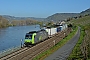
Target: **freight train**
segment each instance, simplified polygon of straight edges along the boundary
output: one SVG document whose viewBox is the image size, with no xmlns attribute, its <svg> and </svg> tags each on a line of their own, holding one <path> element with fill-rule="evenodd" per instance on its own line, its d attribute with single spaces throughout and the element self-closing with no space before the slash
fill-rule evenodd
<svg viewBox="0 0 90 60">
<path fill-rule="evenodd" d="M 59 32 L 67 28 L 67 25 L 65 24 L 63 25 L 61 25 L 55 28 L 50 28 L 42 29 L 38 31 L 32 31 L 28 33 L 26 33 L 24 42 L 24 46 L 34 45 L 35 44 L 45 40 L 46 39 L 50 38 L 48 37 Z"/>
</svg>

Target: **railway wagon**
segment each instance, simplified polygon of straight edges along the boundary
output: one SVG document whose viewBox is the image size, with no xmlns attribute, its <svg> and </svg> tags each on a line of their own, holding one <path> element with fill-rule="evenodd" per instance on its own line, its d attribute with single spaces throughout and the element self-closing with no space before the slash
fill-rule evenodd
<svg viewBox="0 0 90 60">
<path fill-rule="evenodd" d="M 62 30 L 62 26 L 58 26 L 60 27 L 57 27 L 57 32 L 63 31 Z"/>
<path fill-rule="evenodd" d="M 47 28 L 45 29 L 48 33 L 48 35 L 52 35 L 56 33 L 57 33 L 57 28 Z"/>
<path fill-rule="evenodd" d="M 28 33 L 26 33 L 25 38 L 24 45 L 27 46 L 35 44 L 48 38 L 48 32 L 45 32 L 47 31 L 43 29 L 39 31 L 32 31 Z"/>
<path fill-rule="evenodd" d="M 67 27 L 68 29 L 67 24 L 64 24 L 57 27 L 57 32 L 59 32 L 65 30 Z"/>
</svg>

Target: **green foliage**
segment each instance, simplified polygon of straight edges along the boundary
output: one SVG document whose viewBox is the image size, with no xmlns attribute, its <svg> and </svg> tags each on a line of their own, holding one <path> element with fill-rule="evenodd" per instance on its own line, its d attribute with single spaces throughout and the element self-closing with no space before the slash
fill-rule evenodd
<svg viewBox="0 0 90 60">
<path fill-rule="evenodd" d="M 88 54 L 88 59 L 90 59 L 90 24 L 89 24 L 85 26 L 85 30 L 87 31 L 87 37 L 85 38 L 87 38 L 86 42 L 87 42 Z"/>
<path fill-rule="evenodd" d="M 9 26 L 9 21 L 4 18 L 1 16 L 0 17 L 0 28 L 1 28 Z"/>
<path fill-rule="evenodd" d="M 85 35 L 85 32 L 82 26 L 81 29 L 82 27 L 80 37 L 72 52 L 68 58 L 67 60 L 73 60 L 74 59 L 79 60 L 83 59 L 83 55 L 81 51 L 80 47 Z"/>
<path fill-rule="evenodd" d="M 90 16 L 86 16 L 78 19 L 75 19 L 69 22 L 75 24 L 76 25 L 80 25 L 84 26 L 88 24 L 90 24 Z"/>
<path fill-rule="evenodd" d="M 84 17 L 77 19 L 73 19 L 75 20 L 70 21 L 70 23 L 81 26 L 81 30 L 83 31 L 87 31 L 85 33 L 87 34 L 83 34 L 87 36 L 86 37 L 84 40 L 87 42 L 83 42 L 87 44 L 84 46 L 88 47 L 86 55 L 87 54 L 88 55 L 87 58 L 90 59 L 90 42 L 89 44 L 90 40 L 90 14 L 87 15 L 84 16 Z M 84 36 L 83 36 L 80 38 L 84 38 Z M 81 41 L 80 43 L 82 43 Z M 89 10 L 90 10 L 90 9 L 89 8 Z M 79 56 L 80 56 L 80 55 L 79 54 Z"/>
<path fill-rule="evenodd" d="M 48 23 L 47 21 L 46 26 L 50 27 L 54 27 L 54 25 L 52 21 L 49 22 Z"/>
<path fill-rule="evenodd" d="M 29 25 L 33 25 L 38 24 L 42 25 L 42 22 L 41 22 L 34 20 L 29 19 L 23 20 L 13 20 L 9 21 L 4 18 L 1 16 L 0 17 L 0 28 L 8 27 L 9 26 L 18 26 Z"/>
<path fill-rule="evenodd" d="M 14 26 L 18 26 L 29 25 L 33 25 L 37 23 L 39 21 L 33 20 L 28 19 L 26 20 L 12 20 L 10 24 L 10 25 Z"/>
<path fill-rule="evenodd" d="M 39 24 L 42 28 L 43 26 L 43 22 L 38 22 L 35 24 Z"/>
</svg>

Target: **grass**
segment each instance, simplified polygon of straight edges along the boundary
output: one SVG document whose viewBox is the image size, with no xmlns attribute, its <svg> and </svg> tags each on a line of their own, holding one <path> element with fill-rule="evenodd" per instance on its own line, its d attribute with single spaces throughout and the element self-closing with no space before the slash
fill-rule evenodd
<svg viewBox="0 0 90 60">
<path fill-rule="evenodd" d="M 81 29 L 80 38 L 79 39 L 72 52 L 70 55 L 67 60 L 73 60 L 74 59 L 79 60 L 83 59 L 83 57 L 80 47 L 85 35 L 85 33 L 84 29 Z"/>
<path fill-rule="evenodd" d="M 69 57 L 68 60 L 76 59 L 76 60 L 81 60 L 81 59 L 86 58 L 86 60 L 90 60 L 90 16 L 86 16 L 78 19 L 74 19 L 74 20 L 70 21 L 70 23 L 74 24 L 74 25 L 79 25 L 79 26 L 82 26 L 82 28 L 81 28 L 81 35 L 80 35 L 80 38 L 74 49 Z M 84 49 L 84 52 L 86 53 L 82 54 L 80 47 L 84 47 L 88 49 Z M 81 45 L 82 42 L 83 46 Z M 84 56 L 86 54 L 86 56 Z M 82 41 L 83 41 L 83 42 Z"/>
<path fill-rule="evenodd" d="M 87 59 L 89 59 L 90 60 L 90 24 L 89 24 L 85 26 L 86 33 L 86 37 L 85 39 L 87 50 L 88 54 L 87 55 Z"/>
<path fill-rule="evenodd" d="M 69 22 L 75 24 L 76 25 L 80 25 L 84 26 L 88 24 L 90 24 L 90 16 L 85 16 L 87 17 L 78 18 L 80 19 L 75 19 Z"/>
<path fill-rule="evenodd" d="M 34 58 L 33 60 L 43 60 L 51 54 L 57 50 L 61 47 L 72 38 L 75 34 L 78 28 L 76 27 L 74 28 L 73 29 L 73 30 L 68 36 L 63 39 L 58 43 L 54 46 L 47 50 L 43 52 Z"/>
</svg>

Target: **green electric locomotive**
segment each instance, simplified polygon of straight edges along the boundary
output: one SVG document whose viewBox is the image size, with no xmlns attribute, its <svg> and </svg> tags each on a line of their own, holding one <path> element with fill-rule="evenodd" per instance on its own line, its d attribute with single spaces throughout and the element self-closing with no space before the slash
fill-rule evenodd
<svg viewBox="0 0 90 60">
<path fill-rule="evenodd" d="M 25 38 L 24 45 L 27 46 L 35 44 L 48 38 L 48 32 L 46 30 L 42 29 L 43 30 L 36 31 L 32 31 L 28 33 L 26 33 Z"/>
</svg>

